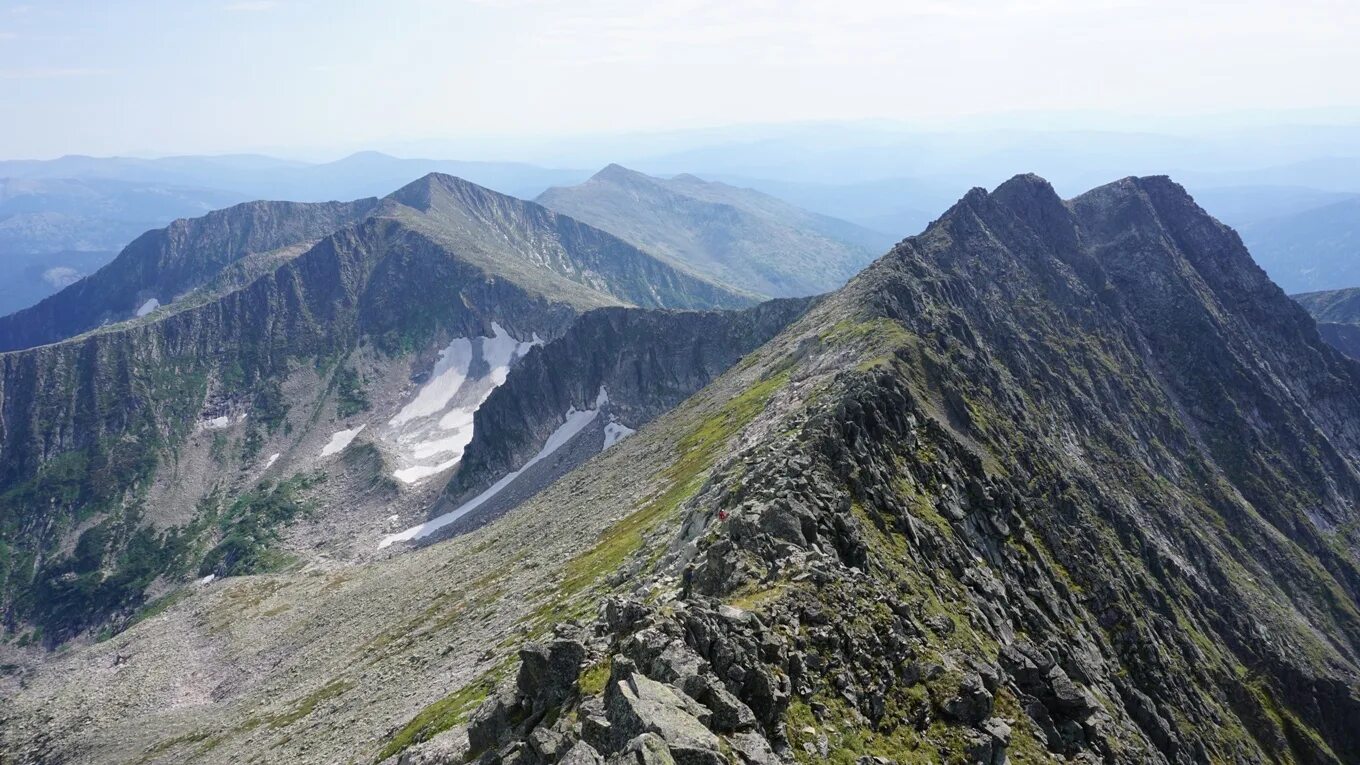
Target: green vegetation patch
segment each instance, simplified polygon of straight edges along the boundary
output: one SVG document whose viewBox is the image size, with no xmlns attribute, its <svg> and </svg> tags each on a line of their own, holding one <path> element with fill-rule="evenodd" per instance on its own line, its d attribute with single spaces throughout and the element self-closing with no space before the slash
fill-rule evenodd
<svg viewBox="0 0 1360 765">
<path fill-rule="evenodd" d="M 413 745 L 427 741 L 441 733 L 467 721 L 468 717 L 490 694 L 498 683 L 508 674 L 511 663 L 508 658 L 478 679 L 457 691 L 434 702 L 423 709 L 389 739 L 377 756 L 376 761 L 380 762 L 404 751 Z"/>
<path fill-rule="evenodd" d="M 291 560 L 274 548 L 279 538 L 279 528 L 291 523 L 309 513 L 311 507 L 300 498 L 301 492 L 321 480 L 321 476 L 299 474 L 275 484 L 265 480 L 240 496 L 213 518 L 222 538 L 204 557 L 198 568 L 199 575 L 231 576 L 277 571 Z"/>
<path fill-rule="evenodd" d="M 336 372 L 334 380 L 336 396 L 336 407 L 337 415 L 341 418 L 346 418 L 364 411 L 368 411 L 371 407 L 370 401 L 357 372 L 350 367 L 342 365 Z"/>
<path fill-rule="evenodd" d="M 335 680 L 325 685 L 301 699 L 287 712 L 270 718 L 268 722 L 271 728 L 277 729 L 282 728 L 310 715 L 321 703 L 338 697 L 355 686 L 354 682 L 346 680 Z"/>
<path fill-rule="evenodd" d="M 765 407 L 772 396 L 789 382 L 789 370 L 785 368 L 730 399 L 719 411 L 701 421 L 677 443 L 678 458 L 663 474 L 666 488 L 653 500 L 605 530 L 594 547 L 568 562 L 558 594 L 552 598 L 546 613 L 540 613 L 540 624 L 572 615 L 565 602 L 604 576 L 617 570 L 628 557 L 643 547 L 645 535 L 667 520 L 675 517 L 683 504 L 699 490 L 708 471 L 732 436 L 752 421 Z"/>
<path fill-rule="evenodd" d="M 582 696 L 603 694 L 612 670 L 612 661 L 609 657 L 605 660 L 582 671 L 578 679 L 578 688 Z"/>
</svg>

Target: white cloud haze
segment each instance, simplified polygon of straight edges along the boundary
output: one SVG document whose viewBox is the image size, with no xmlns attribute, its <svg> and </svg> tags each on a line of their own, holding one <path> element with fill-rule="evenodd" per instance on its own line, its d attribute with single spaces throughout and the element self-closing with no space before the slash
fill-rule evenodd
<svg viewBox="0 0 1360 765">
<path fill-rule="evenodd" d="M 26 7 L 0 5 L 0 101 L 15 118 L 0 122 L 0 154 L 12 157 L 82 153 L 231 151 L 265 147 L 355 146 L 370 142 L 496 134 L 546 134 L 809 120 L 889 119 L 914 121 L 981 113 L 1087 110 L 1163 114 L 1360 106 L 1360 46 L 1354 45 L 1360 6 L 1351 0 L 1196 0 L 997 0 L 829 2 L 825 0 L 676 0 L 640 3 L 635 0 L 391 0 L 384 2 L 289 0 L 213 4 L 136 0 L 127 3 L 55 2 Z"/>
</svg>

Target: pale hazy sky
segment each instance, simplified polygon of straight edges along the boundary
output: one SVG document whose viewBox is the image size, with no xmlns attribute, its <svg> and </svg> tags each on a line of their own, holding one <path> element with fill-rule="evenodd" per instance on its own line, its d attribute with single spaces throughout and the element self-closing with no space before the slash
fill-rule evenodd
<svg viewBox="0 0 1360 765">
<path fill-rule="evenodd" d="M 550 134 L 829 119 L 916 120 L 1009 111 L 1096 110 L 1159 114 L 1360 106 L 1360 0 L 803 0 L 767 1 L 646 0 L 206 0 L 0 3 L 0 158 L 46 157 L 69 153 L 173 153 L 358 146 L 368 143 L 495 134 Z"/>
</svg>

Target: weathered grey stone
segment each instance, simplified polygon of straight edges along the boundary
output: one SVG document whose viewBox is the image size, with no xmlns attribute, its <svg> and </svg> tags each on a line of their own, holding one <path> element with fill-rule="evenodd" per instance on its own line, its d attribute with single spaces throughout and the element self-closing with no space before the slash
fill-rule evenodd
<svg viewBox="0 0 1360 765">
<path fill-rule="evenodd" d="M 608 765 L 678 765 L 667 745 L 660 737 L 653 733 L 643 733 L 627 742 L 621 751 L 609 758 Z"/>
<path fill-rule="evenodd" d="M 511 718 L 517 706 L 517 697 L 514 688 L 506 684 L 502 684 L 473 712 L 468 725 L 468 737 L 470 749 L 474 753 L 494 750 L 507 740 L 512 731 Z"/>
<path fill-rule="evenodd" d="M 586 647 L 576 640 L 557 640 L 548 645 L 532 644 L 520 650 L 521 665 L 517 678 L 517 687 L 522 697 L 529 700 L 531 714 L 539 714 L 562 703 L 573 690 L 587 654 Z"/>
<path fill-rule="evenodd" d="M 562 756 L 557 765 L 601 765 L 604 761 L 596 749 L 584 741 L 578 741 Z"/>
<path fill-rule="evenodd" d="M 951 720 L 966 723 L 977 723 L 984 719 L 991 713 L 993 697 L 986 689 L 978 673 L 968 672 L 960 683 L 957 694 L 944 702 L 941 706 L 941 712 Z"/>
<path fill-rule="evenodd" d="M 715 731 L 722 733 L 749 729 L 755 726 L 757 720 L 753 711 L 739 699 L 717 683 L 709 683 L 702 702 L 711 711 L 712 715 L 709 725 Z"/>
<path fill-rule="evenodd" d="M 748 765 L 783 765 L 783 761 L 778 757 L 771 747 L 769 741 L 760 733 L 753 731 L 741 731 L 728 736 L 728 741 L 733 751 Z"/>
<path fill-rule="evenodd" d="M 606 694 L 606 709 L 612 729 L 612 738 L 616 746 L 647 732 L 655 733 L 665 741 L 679 764 L 713 762 L 708 753 L 716 757 L 719 744 L 717 737 L 701 722 L 696 712 L 707 716 L 707 709 L 677 690 L 634 672 L 626 678 L 616 681 Z"/>
</svg>

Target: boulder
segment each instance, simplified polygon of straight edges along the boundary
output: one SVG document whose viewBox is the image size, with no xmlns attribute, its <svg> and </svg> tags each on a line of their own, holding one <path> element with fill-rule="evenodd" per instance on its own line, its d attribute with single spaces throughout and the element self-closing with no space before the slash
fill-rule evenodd
<svg viewBox="0 0 1360 765">
<path fill-rule="evenodd" d="M 572 693 L 587 655 L 586 647 L 578 641 L 562 639 L 554 641 L 547 645 L 535 644 L 527 646 L 520 650 L 521 665 L 517 678 L 517 685 L 520 695 L 529 701 L 530 715 L 539 715 L 550 709 L 559 705 Z"/>
<path fill-rule="evenodd" d="M 643 733 L 627 742 L 621 751 L 609 758 L 608 765 L 677 765 L 677 761 L 672 755 L 666 743 L 657 735 L 653 733 Z"/>
<path fill-rule="evenodd" d="M 516 692 L 512 687 L 502 683 L 473 713 L 468 724 L 468 738 L 470 750 L 475 753 L 494 750 L 507 740 L 512 732 L 511 720 L 518 706 Z"/>
<path fill-rule="evenodd" d="M 557 765 L 602 765 L 604 761 L 596 749 L 584 741 L 578 741 L 569 749 L 565 753 L 559 761 Z"/>
<path fill-rule="evenodd" d="M 613 681 L 606 694 L 606 711 L 615 745 L 620 747 L 645 733 L 654 733 L 662 739 L 679 765 L 721 765 L 724 761 L 718 753 L 719 740 L 703 723 L 710 715 L 707 709 L 680 691 L 653 680 L 639 673 L 633 673 L 624 678 Z"/>
<path fill-rule="evenodd" d="M 993 699 L 992 694 L 988 692 L 980 676 L 974 672 L 969 672 L 963 677 L 956 694 L 941 704 L 941 711 L 948 719 L 965 723 L 977 723 L 988 717 L 992 711 Z"/>
</svg>

